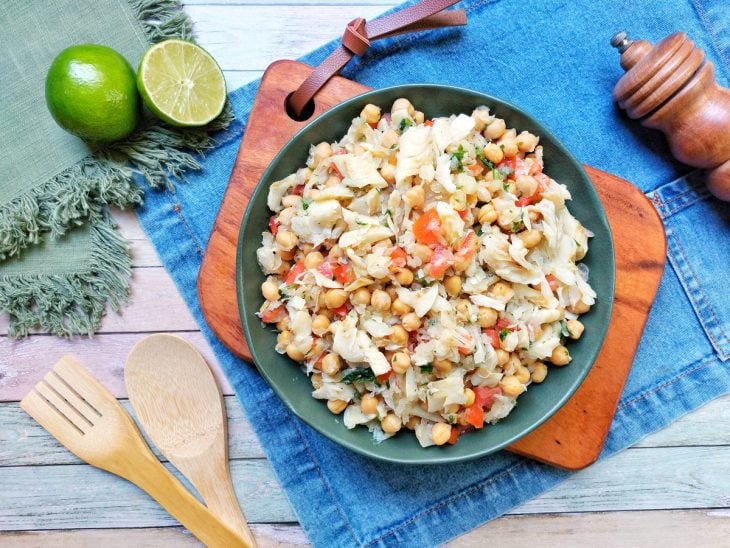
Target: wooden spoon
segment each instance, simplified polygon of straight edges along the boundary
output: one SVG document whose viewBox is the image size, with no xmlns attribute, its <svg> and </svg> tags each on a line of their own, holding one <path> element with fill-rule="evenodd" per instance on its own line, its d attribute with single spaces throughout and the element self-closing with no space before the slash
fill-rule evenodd
<svg viewBox="0 0 730 548">
<path fill-rule="evenodd" d="M 198 350 L 182 338 L 167 334 L 156 334 L 145 338 L 135 345 L 129 355 L 125 367 L 125 381 L 130 401 L 143 428 L 160 451 L 195 487 L 212 513 L 218 516 L 245 539 L 250 546 L 256 546 L 255 540 L 246 523 L 234 491 L 228 465 L 227 420 L 222 397 L 211 370 Z"/>
</svg>

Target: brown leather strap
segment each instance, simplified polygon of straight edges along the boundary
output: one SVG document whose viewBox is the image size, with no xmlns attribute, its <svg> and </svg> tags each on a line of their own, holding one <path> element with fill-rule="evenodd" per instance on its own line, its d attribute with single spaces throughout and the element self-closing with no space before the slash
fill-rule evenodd
<svg viewBox="0 0 730 548">
<path fill-rule="evenodd" d="M 425 0 L 407 8 L 368 23 L 362 18 L 355 19 L 348 24 L 343 35 L 341 43 L 310 75 L 289 98 L 289 107 L 299 116 L 307 104 L 328 80 L 342 69 L 354 55 L 363 55 L 370 46 L 372 40 L 393 36 L 405 33 L 466 24 L 466 13 L 462 10 L 442 11 L 458 2 L 458 0 Z"/>
</svg>

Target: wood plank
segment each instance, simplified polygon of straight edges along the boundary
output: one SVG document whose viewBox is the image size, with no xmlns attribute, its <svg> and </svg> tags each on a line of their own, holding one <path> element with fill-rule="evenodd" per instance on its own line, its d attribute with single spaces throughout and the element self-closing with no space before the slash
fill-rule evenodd
<svg viewBox="0 0 730 548">
<path fill-rule="evenodd" d="M 112 217 L 117 224 L 120 232 L 129 242 L 131 250 L 133 268 L 148 267 L 158 267 L 163 265 L 152 243 L 147 237 L 139 223 L 136 213 L 130 210 L 126 210 L 112 209 Z"/>
<path fill-rule="evenodd" d="M 564 548 L 568 546 L 610 546 L 614 548 L 634 548 L 638 546 L 691 546 L 695 548 L 715 548 L 725 545 L 730 537 L 730 513 L 725 511 L 667 511 L 622 512 L 528 516 L 506 516 L 493 521 L 466 534 L 447 544 L 451 548 L 481 548 L 499 538 L 498 546 L 508 546 L 512 548 Z"/>
<path fill-rule="evenodd" d="M 730 446 L 718 447 L 631 449 L 576 474 L 552 490 L 510 512 L 511 515 L 670 509 L 711 509 L 730 508 Z M 139 527 L 157 527 L 175 524 L 174 520 L 143 493 L 130 484 L 85 465 L 0 467 L 0 490 L 3 494 L 3 504 L 0 508 L 0 530 L 57 529 Z M 234 484 L 249 521 L 254 523 L 293 522 L 294 516 L 276 480 L 268 462 L 264 460 L 233 460 L 231 466 Z"/>
<path fill-rule="evenodd" d="M 0 466 L 79 464 L 79 460 L 62 446 L 19 407 L 16 402 L 0 404 L 0 424 L 4 425 L 0 431 Z M 638 447 L 642 448 L 708 446 L 730 446 L 730 428 L 718 428 L 718 424 L 730 424 L 730 396 L 726 396 L 681 419 L 666 429 L 645 439 Z M 228 417 L 229 441 L 229 455 L 231 459 L 260 458 L 265 456 L 251 426 L 244 416 L 241 406 L 234 396 L 225 396 L 225 401 Z M 694 460 L 681 466 L 685 472 L 694 468 Z M 122 405 L 131 411 L 127 400 L 122 400 Z M 159 453 L 154 449 L 159 458 Z"/>
<path fill-rule="evenodd" d="M 188 6 L 235 6 L 268 5 L 275 9 L 280 5 L 291 6 L 293 2 L 292 0 L 183 0 L 183 6 L 186 11 Z M 301 5 L 324 6 L 330 6 L 334 5 L 346 7 L 352 7 L 372 5 L 376 5 L 386 7 L 400 4 L 398 2 L 391 2 L 387 0 L 296 0 L 296 3 Z"/>
<path fill-rule="evenodd" d="M 0 544 L 11 545 L 17 548 L 64 548 L 71 546 L 78 548 L 127 548 L 131 546 L 138 548 L 157 548 L 161 546 L 192 547 L 203 546 L 183 527 L 166 527 L 164 528 L 115 529 L 90 529 L 16 532 L 0 532 Z M 298 525 L 288 524 L 251 524 L 251 529 L 256 538 L 259 548 L 280 548 L 298 546 L 307 546 L 308 542 L 303 531 Z"/>
<path fill-rule="evenodd" d="M 23 411 L 16 402 L 0 404 L 0 459 L 1 466 L 82 464 L 80 460 L 61 445 L 33 419 Z M 224 399 L 228 420 L 229 459 L 265 458 L 265 455 L 250 424 L 245 418 L 240 404 L 235 396 L 226 396 Z M 145 435 L 145 438 L 155 454 L 162 461 L 167 461 Z M 131 415 L 137 419 L 127 399 L 120 402 Z"/>
<path fill-rule="evenodd" d="M 301 5 L 294 3 L 276 6 L 270 6 L 263 2 L 259 4 L 243 5 L 186 5 L 185 10 L 193 20 L 198 41 L 214 56 L 222 69 L 251 70 L 264 70 L 273 60 L 297 58 L 331 40 L 341 36 L 348 22 L 356 17 L 372 19 L 396 3 L 372 5 Z"/>
<path fill-rule="evenodd" d="M 90 338 L 63 339 L 51 336 L 32 336 L 23 340 L 12 340 L 0 337 L 0 401 L 20 401 L 61 356 L 68 354 L 73 355 L 87 368 L 118 398 L 127 397 L 123 379 L 123 368 L 127 355 L 135 343 L 147 335 L 146 333 L 132 333 L 128 334 L 100 334 Z M 233 394 L 233 390 L 221 370 L 211 348 L 199 331 L 175 333 L 196 346 L 202 353 L 213 370 L 224 394 L 228 395 Z M 166 314 L 161 317 L 159 330 L 163 330 Z"/>
<path fill-rule="evenodd" d="M 168 273 L 162 268 L 142 268 L 133 270 L 131 282 L 131 301 L 120 313 L 110 312 L 104 317 L 98 333 L 173 331 L 197 331 L 199 328 L 181 297 Z M 7 335 L 8 318 L 0 315 L 0 335 Z M 7 340 L 0 340 L 0 357 L 5 355 Z"/>
<path fill-rule="evenodd" d="M 150 527 L 177 525 L 176 521 L 152 499 L 132 484 L 88 465 L 63 465 L 57 466 L 0 467 L 0 490 L 3 500 L 0 510 L 0 530 L 52 529 Z M 295 517 L 267 461 L 262 459 L 231 461 L 231 470 L 237 494 L 249 523 L 294 522 Z M 169 464 L 165 464 L 169 469 L 190 488 L 189 483 Z"/>
</svg>

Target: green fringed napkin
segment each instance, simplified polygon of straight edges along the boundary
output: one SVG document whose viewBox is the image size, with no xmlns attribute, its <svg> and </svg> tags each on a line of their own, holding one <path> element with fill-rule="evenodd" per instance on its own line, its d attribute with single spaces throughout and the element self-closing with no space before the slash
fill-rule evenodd
<svg viewBox="0 0 730 548">
<path fill-rule="evenodd" d="M 110 221 L 106 206 L 130 207 L 141 203 L 141 190 L 133 183 L 134 174 L 140 174 L 153 188 L 168 183 L 168 175 L 200 167 L 192 154 L 202 152 L 212 145 L 211 132 L 226 127 L 231 118 L 228 110 L 208 127 L 194 130 L 175 129 L 147 118 L 129 139 L 106 147 L 93 149 L 56 125 L 46 108 L 44 94 L 45 75 L 52 60 L 63 48 L 80 43 L 101 43 L 118 50 L 135 68 L 149 44 L 168 38 L 192 39 L 191 23 L 176 0 L 5 0 L 0 3 L 0 134 L 3 151 L 0 155 L 0 312 L 9 315 L 9 335 L 22 337 L 35 327 L 60 335 L 91 334 L 99 324 L 107 303 L 116 309 L 127 300 L 131 262 L 126 245 Z"/>
</svg>

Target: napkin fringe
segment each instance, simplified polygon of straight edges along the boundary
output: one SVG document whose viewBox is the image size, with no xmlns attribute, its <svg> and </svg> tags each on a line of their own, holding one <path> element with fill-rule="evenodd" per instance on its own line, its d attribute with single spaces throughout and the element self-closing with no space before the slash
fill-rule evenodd
<svg viewBox="0 0 730 548">
<path fill-rule="evenodd" d="M 26 337 L 31 329 L 37 326 L 54 334 L 67 337 L 78 334 L 92 335 L 105 313 L 107 303 L 116 311 L 129 300 L 129 281 L 132 270 L 132 263 L 127 242 L 116 230 L 115 224 L 106 215 L 91 226 L 91 247 L 88 262 L 76 272 L 53 274 L 22 274 L 0 278 L 0 311 L 9 315 L 8 335 L 12 337 Z"/>
<path fill-rule="evenodd" d="M 53 239 L 62 236 L 68 228 L 82 224 L 88 220 L 93 223 L 103 214 L 104 206 L 111 205 L 124 208 L 142 204 L 142 191 L 134 184 L 134 175 L 138 174 L 153 188 L 164 186 L 174 192 L 171 176 L 184 180 L 183 174 L 187 169 L 198 170 L 202 167 L 195 157 L 210 149 L 216 143 L 209 133 L 227 128 L 234 116 L 227 102 L 223 112 L 215 121 L 202 128 L 173 128 L 156 119 L 147 119 L 128 139 L 95 148 L 91 155 L 30 191 L 0 207 L 0 260 L 18 255 L 26 246 L 38 244 L 48 233 Z M 147 39 L 153 43 L 170 38 L 193 40 L 192 22 L 182 10 L 181 3 L 175 0 L 128 0 L 142 27 Z"/>
</svg>

